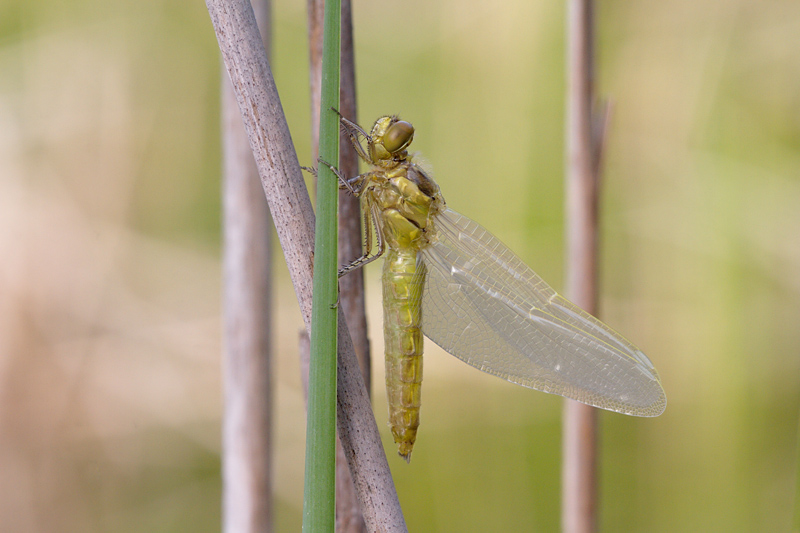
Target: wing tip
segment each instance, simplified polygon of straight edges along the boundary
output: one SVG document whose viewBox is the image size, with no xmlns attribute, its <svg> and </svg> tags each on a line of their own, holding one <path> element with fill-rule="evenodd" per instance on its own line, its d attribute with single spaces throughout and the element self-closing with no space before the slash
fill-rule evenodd
<svg viewBox="0 0 800 533">
<path fill-rule="evenodd" d="M 651 418 L 657 417 L 664 413 L 667 403 L 666 393 L 657 381 L 659 390 L 656 399 L 644 405 L 640 404 L 634 404 L 630 402 L 622 401 L 620 405 L 613 405 L 617 402 L 611 402 L 610 406 L 607 401 L 605 405 L 597 405 L 597 407 L 627 415 L 640 417 Z"/>
</svg>

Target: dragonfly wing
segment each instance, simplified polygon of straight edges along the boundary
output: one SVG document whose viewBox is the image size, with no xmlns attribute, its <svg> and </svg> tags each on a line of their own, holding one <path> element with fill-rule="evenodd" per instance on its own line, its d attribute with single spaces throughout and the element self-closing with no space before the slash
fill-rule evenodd
<svg viewBox="0 0 800 533">
<path fill-rule="evenodd" d="M 504 245 L 481 226 L 456 212 L 447 209 L 435 217 L 431 242 L 421 253 L 428 270 L 423 297 L 423 333 L 443 349 L 472 366 L 520 385 L 570 398 L 596 407 L 638 416 L 658 416 L 666 407 L 666 397 L 655 368 L 641 351 L 619 334 L 558 294 Z"/>
</svg>

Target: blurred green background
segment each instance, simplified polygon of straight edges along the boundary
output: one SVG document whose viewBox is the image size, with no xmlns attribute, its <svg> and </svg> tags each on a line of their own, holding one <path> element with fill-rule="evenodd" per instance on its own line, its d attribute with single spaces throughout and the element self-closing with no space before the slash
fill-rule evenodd
<svg viewBox="0 0 800 533">
<path fill-rule="evenodd" d="M 7 0 L 0 5 L 0 518 L 3 531 L 217 531 L 220 526 L 220 60 L 204 3 L 154 0 L 35 2 Z M 602 1 L 598 8 L 598 91 L 614 104 L 605 157 L 602 208 L 602 317 L 646 351 L 661 374 L 670 404 L 662 417 L 642 420 L 603 412 L 600 520 L 605 531 L 790 531 L 795 510 L 800 390 L 800 4 L 796 0 Z M 487 226 L 558 290 L 563 288 L 564 3 L 552 1 L 502 2 L 355 2 L 359 118 L 367 127 L 379 114 L 398 113 L 418 128 L 414 146 L 430 163 L 450 206 Z M 413 531 L 556 531 L 559 523 L 561 400 L 482 375 L 428 344 L 422 428 L 411 465 L 397 458 L 388 437 L 382 381 L 379 268 L 367 273 L 376 411 L 408 524 Z M 301 322 L 284 263 L 276 256 L 275 487 L 277 531 L 298 531 L 301 518 L 304 414 L 296 351 Z M 302 164 L 310 164 L 305 3 L 277 2 L 274 7 L 274 73 Z"/>
</svg>

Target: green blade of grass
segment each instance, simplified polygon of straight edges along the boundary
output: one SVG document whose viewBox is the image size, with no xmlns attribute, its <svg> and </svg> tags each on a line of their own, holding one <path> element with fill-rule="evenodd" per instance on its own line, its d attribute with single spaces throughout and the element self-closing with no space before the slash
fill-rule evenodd
<svg viewBox="0 0 800 533">
<path fill-rule="evenodd" d="M 303 525 L 303 533 L 333 532 L 335 522 L 335 456 L 337 344 L 337 310 L 338 290 L 337 267 L 337 214 L 338 180 L 334 173 L 325 164 L 318 164 L 318 174 L 311 340 L 305 470 Z M 338 116 L 330 109 L 339 105 L 340 41 L 340 0 L 326 0 L 324 22 L 319 149 L 320 159 L 334 165 L 338 164 L 339 131 Z"/>
</svg>

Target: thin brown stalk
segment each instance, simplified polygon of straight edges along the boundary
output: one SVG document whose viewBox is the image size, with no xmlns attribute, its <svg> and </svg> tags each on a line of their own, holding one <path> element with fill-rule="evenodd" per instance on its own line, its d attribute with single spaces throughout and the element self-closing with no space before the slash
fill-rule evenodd
<svg viewBox="0 0 800 533">
<path fill-rule="evenodd" d="M 567 227 L 567 292 L 571 300 L 590 313 L 597 314 L 598 209 L 600 142 L 595 133 L 592 106 L 594 101 L 593 12 L 593 0 L 570 0 L 568 4 L 567 53 L 567 203 L 566 207 Z M 564 412 L 562 490 L 562 530 L 567 533 L 587 533 L 597 530 L 597 409 L 566 399 Z"/>
<path fill-rule="evenodd" d="M 228 71 L 255 158 L 262 184 L 277 230 L 307 329 L 310 328 L 314 215 L 274 82 L 260 38 L 252 8 L 247 0 L 206 0 L 225 65 Z M 407 531 L 374 418 L 343 313 L 340 308 L 339 325 L 339 344 L 337 416 L 339 434 L 356 487 L 365 521 L 370 531 Z"/>
<path fill-rule="evenodd" d="M 266 202 L 263 196 L 254 159 L 228 76 L 224 74 L 222 81 L 223 195 L 224 251 L 224 363 L 223 480 L 223 530 L 229 533 L 267 532 L 272 530 L 271 470 L 271 354 L 270 345 L 271 323 L 271 220 Z M 264 46 L 268 51 L 270 39 L 269 0 L 256 0 L 253 5 L 258 15 Z"/>
<path fill-rule="evenodd" d="M 369 391 L 371 365 L 365 306 L 364 278 L 362 268 L 351 272 L 340 280 L 340 300 L 344 309 L 361 367 L 363 377 Z M 347 264 L 362 255 L 362 220 L 359 199 L 343 189 L 339 197 L 339 264 Z M 357 123 L 353 34 L 350 0 L 342 0 L 342 36 L 341 93 L 340 112 Z M 346 135 L 342 133 L 340 137 L 340 156 L 339 167 L 344 176 L 354 176 L 358 174 L 358 157 Z"/>
</svg>

